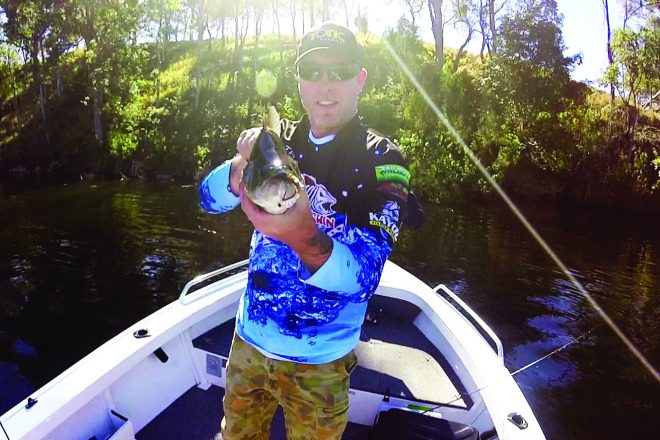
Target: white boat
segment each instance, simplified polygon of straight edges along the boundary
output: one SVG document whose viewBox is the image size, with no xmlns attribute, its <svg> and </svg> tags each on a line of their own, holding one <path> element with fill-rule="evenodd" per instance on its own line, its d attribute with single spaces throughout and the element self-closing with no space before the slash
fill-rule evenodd
<svg viewBox="0 0 660 440">
<path fill-rule="evenodd" d="M 186 285 L 179 299 L 148 316 L 101 346 L 0 417 L 0 440 L 180 439 L 207 440 L 219 429 L 226 361 L 232 336 L 237 303 L 247 281 L 246 260 L 196 278 Z M 502 345 L 495 333 L 466 305 L 444 285 L 431 288 L 392 262 L 387 262 L 378 289 L 371 300 L 360 343 L 356 350 L 360 362 L 351 377 L 349 423 L 343 439 L 385 438 L 446 439 L 545 439 L 543 433 L 526 399 L 504 364 Z M 271 439 L 285 439 L 282 415 L 275 414 Z"/>
</svg>

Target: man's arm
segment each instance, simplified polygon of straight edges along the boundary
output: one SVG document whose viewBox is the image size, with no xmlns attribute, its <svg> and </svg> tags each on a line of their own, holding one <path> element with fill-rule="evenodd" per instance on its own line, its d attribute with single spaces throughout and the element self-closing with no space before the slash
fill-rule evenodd
<svg viewBox="0 0 660 440">
<path fill-rule="evenodd" d="M 237 154 L 231 161 L 230 187 L 233 194 L 238 197 L 240 192 L 240 183 L 242 179 L 242 173 L 248 163 L 254 145 L 261 131 L 261 128 L 252 128 L 243 131 L 239 136 L 237 143 Z"/>
<path fill-rule="evenodd" d="M 240 202 L 239 195 L 239 185 L 242 178 L 242 173 L 248 162 L 252 148 L 261 130 L 257 128 L 252 128 L 242 132 L 237 141 L 237 154 L 234 158 L 227 161 L 216 168 L 207 175 L 202 182 L 199 190 L 201 207 L 206 211 L 213 214 L 220 214 L 231 210 L 237 206 Z"/>
<path fill-rule="evenodd" d="M 327 261 L 333 251 L 333 241 L 326 234 L 319 230 L 311 214 L 311 208 L 306 192 L 302 191 L 296 203 L 283 214 L 275 215 L 268 213 L 255 204 L 246 196 L 243 183 L 241 182 L 239 188 L 241 207 L 248 218 L 253 224 L 256 230 L 269 237 L 284 243 L 292 249 L 298 256 L 302 263 L 309 272 L 314 273 Z"/>
<path fill-rule="evenodd" d="M 242 179 L 242 173 L 249 162 L 238 153 L 230 162 L 231 169 L 229 179 L 229 184 L 231 192 L 237 197 L 239 196 L 240 192 L 239 186 Z"/>
</svg>

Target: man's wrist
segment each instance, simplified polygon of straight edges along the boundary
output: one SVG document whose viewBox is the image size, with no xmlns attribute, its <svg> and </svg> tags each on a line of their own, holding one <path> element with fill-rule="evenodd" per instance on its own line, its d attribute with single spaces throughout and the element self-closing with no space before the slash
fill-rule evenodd
<svg viewBox="0 0 660 440">
<path fill-rule="evenodd" d="M 242 176 L 242 173 L 249 162 L 241 156 L 237 155 L 231 160 L 230 183 L 230 187 L 232 192 L 235 196 L 239 196 L 239 187 Z"/>
<path fill-rule="evenodd" d="M 333 242 L 331 238 L 320 230 L 315 225 L 315 231 L 309 236 L 301 240 L 297 246 L 293 247 L 293 249 L 298 255 L 301 261 L 310 272 L 313 273 L 317 271 L 329 258 L 333 249 Z"/>
</svg>

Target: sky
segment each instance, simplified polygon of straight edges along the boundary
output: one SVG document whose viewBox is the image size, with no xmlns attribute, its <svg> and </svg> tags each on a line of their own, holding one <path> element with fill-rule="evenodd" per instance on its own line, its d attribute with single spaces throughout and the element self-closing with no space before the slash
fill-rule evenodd
<svg viewBox="0 0 660 440">
<path fill-rule="evenodd" d="M 569 56 L 581 53 L 583 60 L 582 65 L 575 66 L 571 74 L 574 80 L 589 82 L 596 86 L 602 76 L 607 65 L 606 34 L 606 28 L 602 0 L 557 0 L 560 11 L 564 18 L 562 29 L 566 49 L 565 55 Z M 387 27 L 394 27 L 399 17 L 404 13 L 408 15 L 406 10 L 399 1 L 382 2 L 367 2 L 370 31 L 381 34 Z M 445 46 L 457 48 L 462 44 L 462 35 L 454 30 L 453 26 L 448 26 L 445 31 Z M 421 36 L 425 41 L 433 41 L 427 9 L 422 10 L 423 21 L 419 24 L 424 30 Z M 619 7 L 610 12 L 612 27 L 617 28 L 622 26 L 622 12 Z M 474 52 L 479 53 L 480 43 L 476 43 L 468 48 Z"/>
</svg>

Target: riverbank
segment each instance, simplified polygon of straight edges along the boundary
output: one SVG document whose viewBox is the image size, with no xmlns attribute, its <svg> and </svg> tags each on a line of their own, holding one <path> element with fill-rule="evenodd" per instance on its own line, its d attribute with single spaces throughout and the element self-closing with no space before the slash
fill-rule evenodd
<svg viewBox="0 0 660 440">
<path fill-rule="evenodd" d="M 425 200 L 445 203 L 497 198 L 459 141 L 420 98 L 420 93 L 394 64 L 381 62 L 388 57 L 384 41 L 400 52 L 424 87 L 455 128 L 464 143 L 508 193 L 518 199 L 542 203 L 572 203 L 588 208 L 606 208 L 653 212 L 660 207 L 660 113 L 632 107 L 582 83 L 569 80 L 566 69 L 552 72 L 532 63 L 502 56 L 484 60 L 466 53 L 455 69 L 438 69 L 430 49 L 406 26 L 383 37 L 360 35 L 365 40 L 365 65 L 370 74 L 358 108 L 365 122 L 397 142 L 410 162 L 415 189 Z M 48 99 L 41 102 L 28 65 L 17 67 L 16 79 L 24 85 L 17 95 L 0 96 L 0 176 L 7 179 L 65 182 L 93 179 L 137 179 L 194 182 L 222 161 L 233 156 L 235 141 L 243 128 L 260 125 L 264 99 L 258 96 L 254 87 L 257 74 L 266 69 L 278 77 L 277 91 L 270 99 L 284 117 L 296 119 L 303 113 L 296 87 L 295 42 L 289 37 L 270 35 L 257 40 L 248 39 L 232 47 L 229 41 L 175 42 L 159 45 L 127 45 L 121 58 L 109 58 L 115 69 L 106 71 L 103 86 L 89 82 L 90 55 L 82 50 L 63 54 L 58 66 L 44 66 L 43 83 Z M 101 97 L 95 108 L 90 90 L 97 86 Z M 447 48 L 447 60 L 457 55 Z"/>
<path fill-rule="evenodd" d="M 588 192 L 588 197 L 572 194 L 559 196 L 557 195 L 532 196 L 518 193 L 513 189 L 504 186 L 507 196 L 517 205 L 527 209 L 548 208 L 567 209 L 588 212 L 595 214 L 655 215 L 660 213 L 660 192 L 646 198 L 638 198 L 633 193 L 620 190 L 594 191 L 594 194 L 608 194 L 606 199 L 598 198 Z M 203 169 L 193 178 L 162 174 L 149 177 L 108 176 L 91 173 L 76 175 L 60 175 L 52 176 L 27 172 L 20 175 L 0 176 L 0 198 L 14 194 L 45 188 L 76 184 L 82 182 L 93 183 L 138 182 L 146 184 L 162 184 L 189 185 L 197 187 L 207 172 Z M 496 192 L 484 194 L 480 192 L 464 193 L 439 198 L 435 196 L 428 197 L 428 192 L 414 188 L 422 205 L 453 206 L 474 205 L 486 207 L 493 206 L 503 206 L 506 204 Z"/>
</svg>

